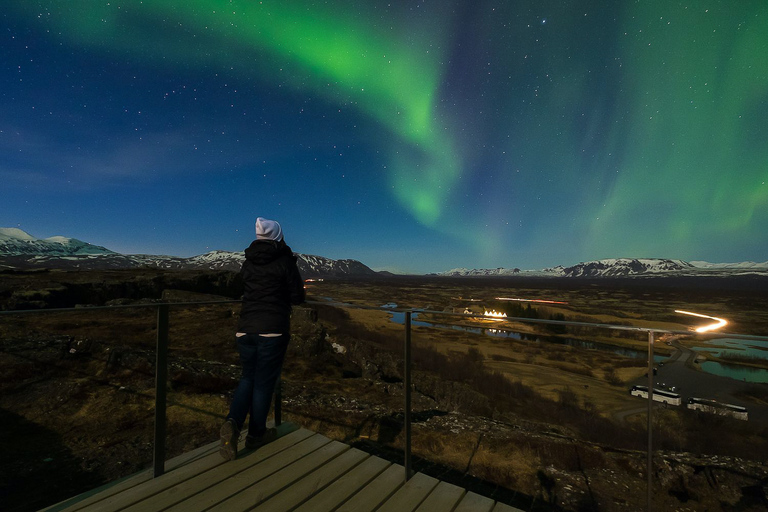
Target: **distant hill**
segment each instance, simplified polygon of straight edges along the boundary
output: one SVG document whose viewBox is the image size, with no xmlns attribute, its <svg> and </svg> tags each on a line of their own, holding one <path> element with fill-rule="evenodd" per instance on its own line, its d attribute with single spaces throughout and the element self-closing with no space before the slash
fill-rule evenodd
<svg viewBox="0 0 768 512">
<path fill-rule="evenodd" d="M 541 270 L 526 270 L 501 268 L 493 269 L 470 269 L 460 268 L 434 274 L 440 276 L 540 276 L 577 278 L 626 277 L 656 277 L 705 276 L 762 275 L 768 276 L 768 261 L 763 263 L 748 262 L 736 263 L 710 263 L 702 261 L 687 262 L 682 260 L 664 259 L 642 259 L 620 258 L 584 262 L 568 267 L 558 266 Z"/>
<path fill-rule="evenodd" d="M 187 258 L 163 255 L 151 255 L 141 254 L 125 255 L 72 238 L 58 237 L 39 239 L 17 228 L 0 228 L 0 268 L 48 268 L 71 269 L 112 269 L 135 268 L 239 270 L 244 259 L 244 252 L 214 251 Z M 373 276 L 378 274 L 359 261 L 350 259 L 335 260 L 319 256 L 296 253 L 300 271 L 304 278 Z"/>
<path fill-rule="evenodd" d="M 505 268 L 487 269 L 478 269 L 456 268 L 451 270 L 439 273 L 434 275 L 458 277 L 461 276 L 503 276 L 518 275 L 522 272 L 519 268 L 509 269 Z"/>
</svg>

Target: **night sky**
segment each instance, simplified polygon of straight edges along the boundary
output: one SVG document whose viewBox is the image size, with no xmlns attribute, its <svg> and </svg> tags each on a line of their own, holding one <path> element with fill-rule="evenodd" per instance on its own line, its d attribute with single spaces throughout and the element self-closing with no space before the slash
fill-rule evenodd
<svg viewBox="0 0 768 512">
<path fill-rule="evenodd" d="M 632 1 L 385 1 L 5 0 L 0 15 L 0 184 L 0 227 L 19 227 L 40 239 L 61 234 L 124 252 L 190 256 L 216 249 L 238 251 L 250 244 L 257 215 L 281 221 L 288 244 L 297 252 L 359 260 L 376 269 L 423 273 L 461 267 L 535 269 L 602 258 L 653 257 L 726 262 L 768 260 L 768 2 L 761 0 L 717 1 L 636 0 Z"/>
</svg>

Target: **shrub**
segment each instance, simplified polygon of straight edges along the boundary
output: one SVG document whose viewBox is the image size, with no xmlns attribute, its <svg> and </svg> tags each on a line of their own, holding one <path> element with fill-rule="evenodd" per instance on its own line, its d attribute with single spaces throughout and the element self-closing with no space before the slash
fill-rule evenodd
<svg viewBox="0 0 768 512">
<path fill-rule="evenodd" d="M 606 381 L 611 385 L 616 386 L 622 386 L 623 382 L 618 376 L 615 371 L 613 367 L 608 367 L 604 369 L 604 377 Z"/>
</svg>

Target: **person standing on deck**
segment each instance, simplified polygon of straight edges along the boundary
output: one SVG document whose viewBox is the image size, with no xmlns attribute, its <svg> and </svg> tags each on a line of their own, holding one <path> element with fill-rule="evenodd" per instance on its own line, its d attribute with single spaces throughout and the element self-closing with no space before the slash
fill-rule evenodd
<svg viewBox="0 0 768 512">
<path fill-rule="evenodd" d="M 236 458 L 239 435 L 247 416 L 250 416 L 246 441 L 246 449 L 256 448 L 276 438 L 276 429 L 266 429 L 266 421 L 276 382 L 280 375 L 290 336 L 290 318 L 292 307 L 305 301 L 304 285 L 297 266 L 297 259 L 288 245 L 284 241 L 281 227 L 278 222 L 259 217 L 256 222 L 256 238 L 245 251 L 245 259 L 241 271 L 244 287 L 242 306 L 236 337 L 242 370 L 242 375 L 234 394 L 227 418 L 220 431 L 220 454 L 228 461 Z"/>
</svg>

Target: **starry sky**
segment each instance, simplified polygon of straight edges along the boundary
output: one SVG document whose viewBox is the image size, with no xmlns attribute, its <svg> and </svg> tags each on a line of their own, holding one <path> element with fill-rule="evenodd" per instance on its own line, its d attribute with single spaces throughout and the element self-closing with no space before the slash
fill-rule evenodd
<svg viewBox="0 0 768 512">
<path fill-rule="evenodd" d="M 190 256 L 216 249 L 238 251 L 250 244 L 257 215 L 281 221 L 289 245 L 297 252 L 358 260 L 376 269 L 415 273 L 442 271 L 457 267 L 538 269 L 603 258 L 652 257 L 721 262 L 768 261 L 768 3 L 763 0 L 640 0 L 623 2 L 564 0 L 281 1 L 277 0 L 6 0 L 0 13 L 0 63 L 0 227 L 18 227 L 40 238 L 62 234 L 122 252 Z"/>
</svg>

